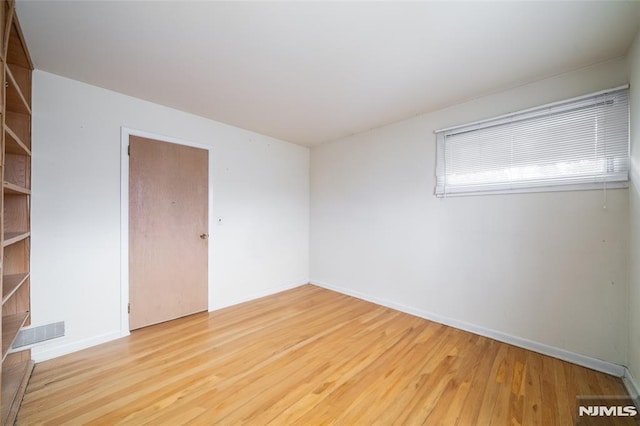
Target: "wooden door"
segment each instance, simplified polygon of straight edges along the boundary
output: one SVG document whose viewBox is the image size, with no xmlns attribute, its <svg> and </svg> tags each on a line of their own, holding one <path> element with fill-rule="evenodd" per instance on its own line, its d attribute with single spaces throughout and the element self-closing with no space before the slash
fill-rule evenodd
<svg viewBox="0 0 640 426">
<path fill-rule="evenodd" d="M 208 150 L 133 136 L 129 137 L 130 156 L 129 161 L 129 289 L 130 309 L 129 322 L 131 330 L 207 310 L 208 298 Z"/>
</svg>

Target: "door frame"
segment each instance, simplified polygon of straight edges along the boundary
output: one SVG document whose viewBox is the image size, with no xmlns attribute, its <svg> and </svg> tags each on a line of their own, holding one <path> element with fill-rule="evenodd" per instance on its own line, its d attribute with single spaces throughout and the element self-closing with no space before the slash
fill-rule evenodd
<svg viewBox="0 0 640 426">
<path fill-rule="evenodd" d="M 212 310 L 211 296 L 213 292 L 212 255 L 212 246 L 213 202 L 213 147 L 176 138 L 128 128 L 123 126 L 121 130 L 121 261 L 121 273 L 120 336 L 126 336 L 130 335 L 128 310 L 129 302 L 129 176 L 129 160 L 128 149 L 130 136 L 136 136 L 181 145 L 208 150 L 208 231 L 209 237 L 207 282 L 208 280 L 208 298 L 207 303 L 208 311 Z"/>
</svg>

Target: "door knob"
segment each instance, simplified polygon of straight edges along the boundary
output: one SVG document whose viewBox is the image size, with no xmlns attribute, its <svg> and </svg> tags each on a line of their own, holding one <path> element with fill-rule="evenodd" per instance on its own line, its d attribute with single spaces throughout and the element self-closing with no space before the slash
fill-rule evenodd
<svg viewBox="0 0 640 426">
<path fill-rule="evenodd" d="M 209 235 L 205 233 L 203 234 L 202 235 L 201 233 L 200 238 L 204 240 L 208 239 L 208 237 Z"/>
</svg>

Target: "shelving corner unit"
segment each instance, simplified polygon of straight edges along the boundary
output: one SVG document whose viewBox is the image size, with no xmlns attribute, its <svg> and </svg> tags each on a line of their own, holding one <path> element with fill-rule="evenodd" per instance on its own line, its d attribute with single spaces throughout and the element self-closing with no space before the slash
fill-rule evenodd
<svg viewBox="0 0 640 426">
<path fill-rule="evenodd" d="M 4 0 L 0 9 L 0 60 L 2 64 L 2 91 L 0 110 L 2 131 L 0 171 L 2 178 L 2 192 L 0 214 L 0 249 L 3 253 L 0 257 L 0 286 L 2 293 L 1 339 L 0 344 L 2 350 L 0 422 L 13 425 L 34 365 L 30 350 L 17 351 L 12 349 L 12 345 L 21 328 L 30 324 L 30 211 L 31 189 L 31 98 L 33 65 L 15 11 L 15 2 Z"/>
</svg>

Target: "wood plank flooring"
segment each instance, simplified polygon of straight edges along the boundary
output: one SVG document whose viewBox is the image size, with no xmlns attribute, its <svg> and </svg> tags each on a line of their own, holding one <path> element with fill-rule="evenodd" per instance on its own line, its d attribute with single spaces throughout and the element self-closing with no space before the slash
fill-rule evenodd
<svg viewBox="0 0 640 426">
<path fill-rule="evenodd" d="M 575 423 L 576 395 L 627 395 L 620 379 L 542 355 L 309 285 L 212 313 L 200 314 L 135 331 L 128 337 L 36 365 L 18 416 L 18 424 L 104 424 L 149 425 L 203 424 L 386 424 L 503 425 L 520 424 L 567 425 Z"/>
</svg>

